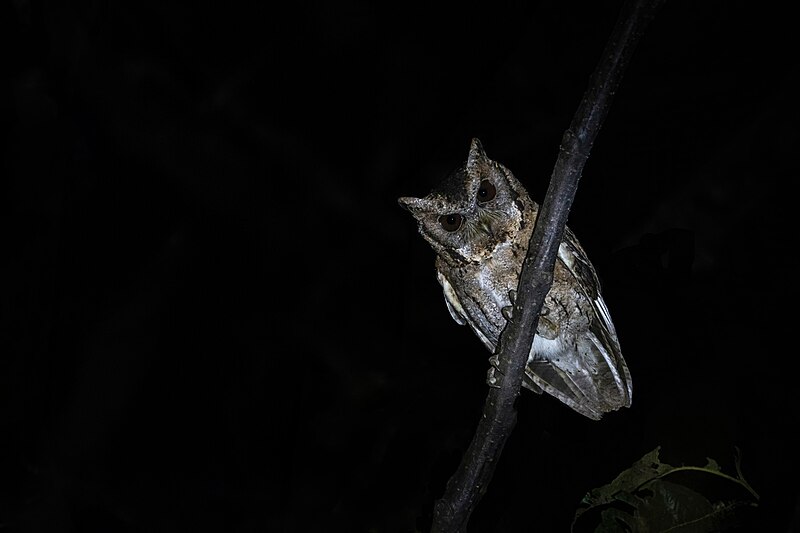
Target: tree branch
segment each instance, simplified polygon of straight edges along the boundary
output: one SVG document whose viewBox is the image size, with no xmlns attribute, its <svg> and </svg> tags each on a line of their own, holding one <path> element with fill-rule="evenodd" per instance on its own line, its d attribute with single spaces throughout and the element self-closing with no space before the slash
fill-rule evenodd
<svg viewBox="0 0 800 533">
<path fill-rule="evenodd" d="M 444 494 L 435 504 L 432 533 L 464 533 L 471 513 L 487 489 L 504 445 L 516 422 L 514 403 L 520 391 L 524 370 L 538 323 L 538 318 L 546 295 L 551 287 L 557 251 L 562 240 L 567 219 L 582 171 L 628 62 L 642 33 L 664 0 L 628 0 L 623 6 L 616 24 L 572 121 L 563 136 L 547 193 L 540 209 L 521 274 L 511 319 L 501 336 L 499 354 L 502 377 L 499 388 L 490 388 L 476 432 L 457 470 L 450 479 Z"/>
</svg>

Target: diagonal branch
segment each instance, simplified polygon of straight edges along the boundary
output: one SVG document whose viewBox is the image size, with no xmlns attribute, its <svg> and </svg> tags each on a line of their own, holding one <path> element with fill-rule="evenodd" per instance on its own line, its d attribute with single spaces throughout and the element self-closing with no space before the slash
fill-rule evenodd
<svg viewBox="0 0 800 533">
<path fill-rule="evenodd" d="M 664 0 L 627 0 L 571 123 L 564 134 L 548 190 L 539 212 L 522 270 L 512 316 L 501 337 L 499 356 L 503 378 L 499 388 L 490 388 L 476 432 L 457 470 L 450 479 L 444 494 L 435 504 L 432 533 L 464 533 L 471 514 L 490 482 L 504 445 L 516 422 L 514 403 L 519 393 L 530 347 L 533 341 L 544 299 L 551 286 L 557 252 L 582 171 L 625 69 L 642 33 Z"/>
</svg>

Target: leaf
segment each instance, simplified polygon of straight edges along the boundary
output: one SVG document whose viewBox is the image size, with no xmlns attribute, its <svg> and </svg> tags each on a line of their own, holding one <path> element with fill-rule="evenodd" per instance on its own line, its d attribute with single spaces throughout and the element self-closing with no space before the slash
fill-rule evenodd
<svg viewBox="0 0 800 533">
<path fill-rule="evenodd" d="M 743 478 L 740 466 L 740 457 L 737 449 L 735 476 L 724 473 L 716 461 L 708 457 L 706 466 L 674 466 L 660 462 L 659 456 L 660 447 L 657 447 L 620 474 L 611 483 L 587 492 L 575 514 L 572 525 L 573 533 L 580 519 L 581 530 L 592 530 L 598 533 L 625 532 L 699 532 L 718 531 L 736 523 L 742 507 L 757 507 L 758 495 Z M 688 485 L 692 479 L 674 478 L 667 480 L 663 478 L 678 472 L 696 472 L 703 476 L 713 476 L 737 485 L 747 492 L 747 498 L 727 501 L 713 498 Z M 591 528 L 590 517 L 594 517 L 596 526 Z"/>
</svg>

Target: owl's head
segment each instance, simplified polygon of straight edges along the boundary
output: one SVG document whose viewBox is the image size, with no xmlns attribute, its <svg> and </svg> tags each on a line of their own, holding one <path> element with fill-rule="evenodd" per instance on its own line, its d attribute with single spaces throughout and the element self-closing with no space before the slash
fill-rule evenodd
<svg viewBox="0 0 800 533">
<path fill-rule="evenodd" d="M 444 260 L 459 263 L 481 261 L 491 256 L 499 245 L 516 241 L 520 232 L 534 222 L 528 218 L 535 216 L 536 208 L 519 182 L 505 166 L 487 157 L 478 139 L 472 139 L 467 162 L 448 176 L 429 194 L 423 198 L 405 197 L 399 198 L 399 204 L 411 212 L 417 221 L 420 232 Z"/>
</svg>

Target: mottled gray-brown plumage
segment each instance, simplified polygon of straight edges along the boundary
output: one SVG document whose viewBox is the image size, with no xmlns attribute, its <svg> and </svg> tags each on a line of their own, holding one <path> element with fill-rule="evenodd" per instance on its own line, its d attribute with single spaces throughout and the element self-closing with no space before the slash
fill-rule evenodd
<svg viewBox="0 0 800 533">
<path fill-rule="evenodd" d="M 516 292 L 519 276 L 538 210 L 522 185 L 505 166 L 488 158 L 478 140 L 473 138 L 466 163 L 450 175 L 425 198 L 400 197 L 399 204 L 411 212 L 417 221 L 419 231 L 436 252 L 437 277 L 443 289 L 448 310 L 457 323 L 469 325 L 493 355 L 486 381 L 491 386 L 496 384 L 498 363 L 495 352 Z M 631 405 L 631 379 L 594 269 L 574 234 L 567 228 L 558 253 L 552 287 L 546 297 L 527 364 L 522 386 L 538 393 L 547 392 L 583 415 L 596 420 L 606 412 Z"/>
</svg>

